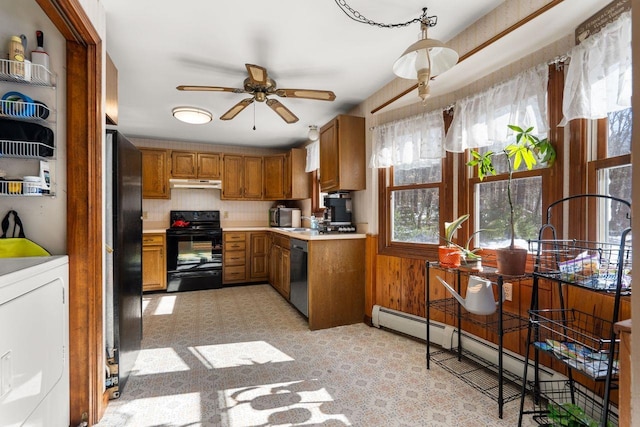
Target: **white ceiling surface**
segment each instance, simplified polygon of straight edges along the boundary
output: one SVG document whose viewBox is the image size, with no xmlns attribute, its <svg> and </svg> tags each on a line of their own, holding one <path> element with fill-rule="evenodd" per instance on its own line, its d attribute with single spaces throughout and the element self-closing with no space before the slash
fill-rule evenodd
<svg viewBox="0 0 640 427">
<path fill-rule="evenodd" d="M 227 1 L 195 0 L 101 0 L 106 11 L 107 25 L 107 50 L 118 69 L 119 114 L 118 129 L 127 136 L 229 145 L 268 147 L 288 147 L 305 141 L 309 125 L 323 125 L 338 114 L 345 113 L 394 79 L 391 66 L 405 48 L 418 39 L 420 27 L 417 23 L 402 28 L 386 29 L 358 23 L 350 19 L 331 0 L 281 0 L 274 2 L 259 0 Z M 545 17 L 546 23 L 531 26 L 535 36 L 525 32 L 515 41 L 496 45 L 492 51 L 475 55 L 437 78 L 432 89 L 433 96 L 458 88 L 524 55 L 558 38 L 606 4 L 604 0 L 566 0 Z M 348 4 L 369 19 L 384 23 L 404 22 L 420 16 L 423 7 L 429 7 L 429 15 L 438 15 L 438 24 L 429 30 L 429 36 L 446 42 L 479 18 L 501 4 L 504 0 L 451 0 L 429 4 L 421 0 L 349 0 Z M 245 62 L 264 66 L 279 88 L 333 90 L 337 97 L 333 102 L 275 97 L 300 118 L 296 124 L 287 124 L 264 103 L 254 103 L 230 121 L 221 121 L 217 118 L 238 102 L 251 95 L 214 92 L 184 92 L 176 90 L 177 85 L 205 85 L 241 88 L 246 77 Z M 180 122 L 170 115 L 175 106 L 197 106 L 213 112 L 214 121 L 203 125 L 191 125 Z M 417 95 L 411 94 L 386 109 L 415 102 Z"/>
</svg>

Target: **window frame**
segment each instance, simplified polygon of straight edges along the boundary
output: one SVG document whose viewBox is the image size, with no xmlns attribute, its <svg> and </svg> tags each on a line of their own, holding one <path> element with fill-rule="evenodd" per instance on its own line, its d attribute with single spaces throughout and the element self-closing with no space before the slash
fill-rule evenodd
<svg viewBox="0 0 640 427">
<path fill-rule="evenodd" d="M 444 233 L 444 223 L 443 218 L 449 218 L 454 219 L 452 214 L 454 201 L 453 196 L 454 190 L 453 186 L 454 178 L 454 161 L 456 157 L 461 158 L 461 154 L 447 153 L 441 162 L 442 174 L 440 183 L 417 184 L 397 186 L 393 186 L 393 168 L 378 168 L 378 254 L 416 259 L 437 259 L 439 244 L 400 242 L 395 242 L 391 240 L 392 227 L 391 222 L 391 197 L 392 191 L 410 189 L 439 188 L 439 215 L 440 219 L 439 230 L 440 235 Z M 446 133 L 451 123 L 451 110 L 443 112 Z"/>
</svg>

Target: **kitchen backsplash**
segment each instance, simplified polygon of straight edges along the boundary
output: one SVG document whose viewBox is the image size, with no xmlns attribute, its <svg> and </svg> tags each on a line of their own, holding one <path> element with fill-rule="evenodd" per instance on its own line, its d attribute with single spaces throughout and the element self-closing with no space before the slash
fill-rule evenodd
<svg viewBox="0 0 640 427">
<path fill-rule="evenodd" d="M 184 189 L 172 189 L 171 200 L 143 199 L 143 217 L 145 222 L 155 223 L 169 224 L 169 210 L 220 210 L 222 227 L 247 226 L 268 226 L 268 210 L 273 205 L 274 201 L 229 201 L 220 199 L 220 190 Z"/>
</svg>

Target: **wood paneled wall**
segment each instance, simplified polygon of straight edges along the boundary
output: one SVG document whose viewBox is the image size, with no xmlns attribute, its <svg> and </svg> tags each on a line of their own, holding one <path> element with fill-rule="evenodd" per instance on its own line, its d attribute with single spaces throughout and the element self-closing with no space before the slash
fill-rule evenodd
<svg viewBox="0 0 640 427">
<path fill-rule="evenodd" d="M 418 316 L 425 317 L 426 289 L 426 264 L 424 259 L 413 259 L 377 254 L 377 236 L 368 235 L 367 240 L 367 261 L 366 299 L 366 317 L 370 318 L 374 304 Z M 572 308 L 604 320 L 612 321 L 614 297 L 610 294 L 597 293 L 580 287 L 563 285 L 559 286 L 553 281 L 540 280 L 538 286 L 538 308 L 560 308 L 560 291 L 565 301 L 565 308 Z M 503 307 L 505 311 L 516 313 L 527 320 L 533 291 L 533 279 L 528 278 L 513 281 L 513 301 L 505 301 Z M 456 274 L 449 270 L 432 269 L 430 271 L 430 301 L 441 299 L 451 296 L 435 277 L 439 275 L 450 284 L 456 283 Z M 504 334 L 503 341 L 504 348 L 522 355 L 526 354 L 527 324 L 521 331 Z M 495 331 L 467 322 L 462 322 L 462 329 L 481 338 L 497 343 L 498 337 Z M 566 366 L 550 356 L 542 355 L 540 363 L 566 375 Z M 432 309 L 430 313 L 431 320 L 453 325 L 457 324 L 454 316 Z M 622 297 L 618 320 L 631 318 L 631 304 L 630 297 Z M 577 373 L 576 378 L 585 385 L 599 393 L 603 393 L 603 384 L 593 382 Z M 590 332 L 596 335 L 610 333 L 600 324 L 596 324 Z M 461 278 L 461 295 L 466 296 L 466 278 Z M 617 402 L 617 391 L 612 394 L 612 401 Z M 533 357 L 532 350 L 529 357 Z"/>
</svg>

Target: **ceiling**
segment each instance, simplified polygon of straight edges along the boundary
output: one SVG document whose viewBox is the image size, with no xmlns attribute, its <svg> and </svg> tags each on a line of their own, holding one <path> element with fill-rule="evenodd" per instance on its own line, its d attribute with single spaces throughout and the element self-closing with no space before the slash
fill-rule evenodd
<svg viewBox="0 0 640 427">
<path fill-rule="evenodd" d="M 260 0 L 228 1 L 193 0 L 178 2 L 171 0 L 101 0 L 106 11 L 107 51 L 118 69 L 119 103 L 118 130 L 131 137 L 262 147 L 289 147 L 305 141 L 309 125 L 323 125 L 336 115 L 347 112 L 394 79 L 391 66 L 405 48 L 418 39 L 420 27 L 417 23 L 401 28 L 381 28 L 355 22 L 345 15 L 333 0 L 279 0 L 275 2 Z M 606 0 L 565 0 L 528 27 L 459 64 L 433 81 L 432 95 L 452 90 L 501 66 L 560 37 L 606 4 Z M 438 24 L 429 30 L 429 36 L 446 42 L 482 16 L 501 4 L 505 0 L 452 0 L 434 3 L 431 7 L 422 0 L 379 0 L 375 2 L 363 0 L 348 0 L 348 4 L 367 18 L 380 23 L 400 23 L 419 17 L 423 7 L 427 6 L 429 15 L 438 15 Z M 299 117 L 298 123 L 288 124 L 263 103 L 254 103 L 228 122 L 217 118 L 248 95 L 225 92 L 185 92 L 176 90 L 177 85 L 199 85 L 241 88 L 247 75 L 245 63 L 263 65 L 280 88 L 332 90 L 337 96 L 334 102 L 274 97 Z M 172 118 L 171 109 L 177 106 L 193 106 L 206 109 L 214 115 L 214 121 L 203 125 L 189 125 Z M 410 94 L 386 109 L 394 108 L 418 101 L 416 94 Z"/>
</svg>

